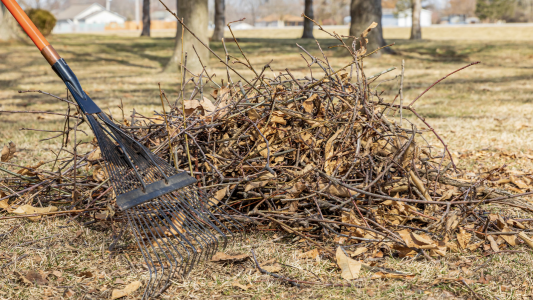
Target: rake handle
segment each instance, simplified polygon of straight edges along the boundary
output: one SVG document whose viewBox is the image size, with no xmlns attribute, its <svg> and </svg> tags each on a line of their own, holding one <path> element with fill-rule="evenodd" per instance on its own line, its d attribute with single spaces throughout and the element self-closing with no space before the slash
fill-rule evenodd
<svg viewBox="0 0 533 300">
<path fill-rule="evenodd" d="M 53 65 L 61 58 L 50 44 L 37 28 L 31 20 L 20 6 L 15 0 L 1 0 L 2 2 L 11 13 L 37 47 L 41 51 L 42 55 L 46 58 L 50 65 Z"/>
<path fill-rule="evenodd" d="M 95 104 L 83 90 L 77 78 L 65 61 L 59 55 L 42 34 L 16 1 L 17 0 L 1 0 L 2 2 L 11 13 L 37 47 L 56 73 L 63 81 L 71 92 L 75 100 L 83 112 L 88 114 L 92 114 L 101 112 L 100 108 Z"/>
</svg>

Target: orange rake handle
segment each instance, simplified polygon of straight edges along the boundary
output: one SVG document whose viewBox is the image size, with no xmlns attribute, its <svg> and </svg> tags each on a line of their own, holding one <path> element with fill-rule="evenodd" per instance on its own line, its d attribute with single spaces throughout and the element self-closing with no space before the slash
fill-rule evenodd
<svg viewBox="0 0 533 300">
<path fill-rule="evenodd" d="M 50 64 L 52 65 L 61 58 L 37 28 L 20 6 L 15 0 L 1 0 L 3 4 L 4 4 L 24 30 Z"/>
</svg>

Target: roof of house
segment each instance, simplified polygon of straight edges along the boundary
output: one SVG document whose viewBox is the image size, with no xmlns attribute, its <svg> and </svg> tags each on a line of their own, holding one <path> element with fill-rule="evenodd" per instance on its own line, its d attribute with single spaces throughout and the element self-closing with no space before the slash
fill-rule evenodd
<svg viewBox="0 0 533 300">
<path fill-rule="evenodd" d="M 60 12 L 56 15 L 56 19 L 59 20 L 73 19 L 87 9 L 92 6 L 95 5 L 102 6 L 96 3 L 92 3 L 94 4 L 78 4 L 72 5 L 66 9 Z M 106 9 L 104 8 L 102 7 L 102 9 Z"/>
<path fill-rule="evenodd" d="M 101 11 L 96 11 L 90 14 L 79 19 L 80 20 L 85 20 L 89 18 L 108 10 L 99 10 Z M 120 14 L 111 11 L 107 11 L 125 20 L 128 19 L 125 17 L 120 15 Z"/>
</svg>

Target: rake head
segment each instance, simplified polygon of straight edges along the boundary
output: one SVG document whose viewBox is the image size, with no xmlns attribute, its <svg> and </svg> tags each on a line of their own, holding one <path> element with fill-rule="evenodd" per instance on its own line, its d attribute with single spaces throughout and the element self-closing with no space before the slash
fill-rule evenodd
<svg viewBox="0 0 533 300">
<path fill-rule="evenodd" d="M 176 276 L 186 277 L 196 264 L 212 256 L 220 246 L 225 247 L 233 236 L 232 230 L 243 230 L 242 226 L 219 204 L 211 202 L 194 184 L 197 180 L 183 172 L 179 173 L 173 167 L 126 134 L 103 113 L 98 113 L 86 115 L 96 137 L 105 161 L 105 169 L 115 191 L 117 204 L 126 216 L 129 227 L 142 254 L 149 272 L 149 278 L 143 298 L 155 297 L 168 288 L 171 279 Z M 232 209 L 234 213 L 239 213 Z"/>
</svg>

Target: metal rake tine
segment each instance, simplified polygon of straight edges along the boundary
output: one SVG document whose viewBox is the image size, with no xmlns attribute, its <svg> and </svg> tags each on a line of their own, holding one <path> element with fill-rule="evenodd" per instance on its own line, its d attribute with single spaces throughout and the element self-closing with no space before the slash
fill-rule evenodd
<svg viewBox="0 0 533 300">
<path fill-rule="evenodd" d="M 174 205 L 182 207 L 183 211 L 183 217 L 181 221 L 184 226 L 188 229 L 191 236 L 196 241 L 200 244 L 203 244 L 195 237 L 197 236 L 202 240 L 205 245 L 205 252 L 203 246 L 201 251 L 200 257 L 206 252 L 210 253 L 213 252 L 208 250 L 211 248 L 212 241 L 215 241 L 214 236 L 212 237 L 209 236 L 210 233 L 208 229 L 202 224 L 198 222 L 198 218 L 189 211 L 193 208 L 187 207 L 183 207 L 183 203 L 179 201 L 174 201 Z M 163 203 L 169 207 L 169 209 L 172 209 L 171 205 L 169 205 L 168 200 L 173 200 L 169 195 L 165 195 L 165 198 L 169 198 L 166 200 L 162 199 L 162 203 Z M 197 233 L 193 234 L 190 233 Z M 188 216 L 188 218 L 185 217 Z"/>
<path fill-rule="evenodd" d="M 184 202 L 180 201 L 175 201 L 175 205 L 180 206 L 184 209 L 183 213 L 187 214 L 190 218 L 184 218 L 183 223 L 184 225 L 187 224 L 187 227 L 198 234 L 201 239 L 205 241 L 207 250 L 201 252 L 208 254 L 214 252 L 209 249 L 214 247 L 210 246 L 214 244 L 216 245 L 217 241 L 216 237 L 211 233 L 209 228 L 200 222 L 192 222 L 187 219 L 192 219 L 198 221 L 198 217 L 189 210 L 195 210 L 190 207 L 183 207 Z M 171 204 L 167 201 L 173 198 L 169 195 L 164 195 L 169 199 L 161 201 L 171 209 Z"/>
<path fill-rule="evenodd" d="M 139 249 L 140 250 L 149 272 L 149 279 L 147 285 L 143 294 L 143 299 L 145 299 L 150 293 L 151 288 L 155 281 L 154 276 L 157 277 L 157 270 L 151 256 L 145 243 L 139 228 L 134 220 L 133 212 L 126 212 L 128 218 L 132 225 L 131 227 L 138 245 Z"/>
</svg>

